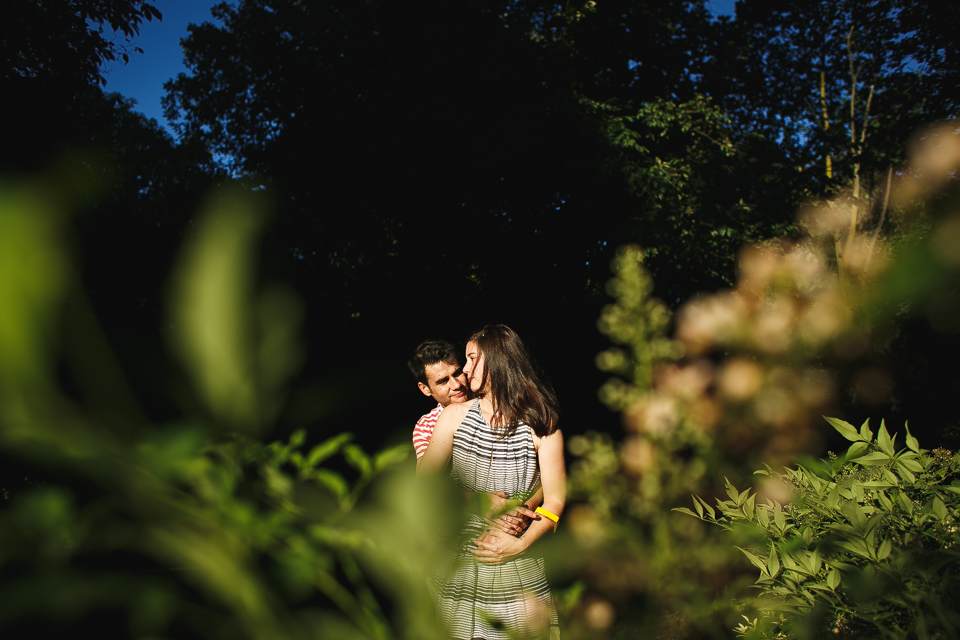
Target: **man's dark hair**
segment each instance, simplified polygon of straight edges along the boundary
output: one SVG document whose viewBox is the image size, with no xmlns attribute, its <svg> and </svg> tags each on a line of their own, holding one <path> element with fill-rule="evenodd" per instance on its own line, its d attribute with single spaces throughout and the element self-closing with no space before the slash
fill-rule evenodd
<svg viewBox="0 0 960 640">
<path fill-rule="evenodd" d="M 408 362 L 408 367 L 419 383 L 428 384 L 425 370 L 427 366 L 440 362 L 460 364 L 455 347 L 449 342 L 442 340 L 428 340 L 421 343 L 415 351 L 413 356 Z"/>
</svg>

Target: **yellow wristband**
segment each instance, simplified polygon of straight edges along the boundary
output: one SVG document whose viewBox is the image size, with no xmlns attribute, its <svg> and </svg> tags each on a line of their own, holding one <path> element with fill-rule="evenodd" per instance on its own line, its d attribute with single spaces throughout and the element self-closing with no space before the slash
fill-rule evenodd
<svg viewBox="0 0 960 640">
<path fill-rule="evenodd" d="M 537 507 L 534 512 L 541 514 L 556 523 L 559 521 L 559 516 L 551 512 L 546 510 L 541 507 Z"/>
</svg>

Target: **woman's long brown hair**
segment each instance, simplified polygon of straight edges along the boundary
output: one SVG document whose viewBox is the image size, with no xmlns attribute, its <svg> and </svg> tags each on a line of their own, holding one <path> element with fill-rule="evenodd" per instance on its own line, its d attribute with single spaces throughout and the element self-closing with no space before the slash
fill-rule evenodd
<svg viewBox="0 0 960 640">
<path fill-rule="evenodd" d="M 490 380 L 490 393 L 494 402 L 494 413 L 491 423 L 505 437 L 513 433 L 520 424 L 528 424 L 539 437 L 547 436 L 556 429 L 559 417 L 559 406 L 553 389 L 540 373 L 524 344 L 516 333 L 505 324 L 487 325 L 467 341 L 475 342 L 479 351 L 483 354 L 485 365 L 481 389 Z"/>
</svg>

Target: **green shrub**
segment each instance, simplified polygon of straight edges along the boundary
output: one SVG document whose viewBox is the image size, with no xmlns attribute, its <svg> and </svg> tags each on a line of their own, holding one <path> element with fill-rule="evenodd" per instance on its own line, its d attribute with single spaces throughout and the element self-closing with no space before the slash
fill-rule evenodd
<svg viewBox="0 0 960 640">
<path fill-rule="evenodd" d="M 282 288 L 257 286 L 253 259 L 259 216 L 251 197 L 229 193 L 211 197 L 212 207 L 199 217 L 172 279 L 165 330 L 191 384 L 177 383 L 191 411 L 173 421 L 152 425 L 137 411 L 124 412 L 123 376 L 108 377 L 113 356 L 94 321 L 67 330 L 69 308 L 88 309 L 68 248 L 69 224 L 50 188 L 44 184 L 0 185 L 0 397 L 0 465 L 5 499 L 0 506 L 0 637 L 44 637 L 95 629 L 97 637 L 307 640 L 318 638 L 439 638 L 425 579 L 436 535 L 460 517 L 456 510 L 422 512 L 436 488 L 415 484 L 409 443 L 370 454 L 354 443 L 350 434 L 308 437 L 302 429 L 280 442 L 264 443 L 260 438 L 272 426 L 299 361 L 297 300 Z M 71 340 L 85 343 L 85 379 L 121 381 L 109 388 L 111 404 L 105 411 L 81 393 L 67 394 L 58 375 L 72 363 Z"/>
<path fill-rule="evenodd" d="M 758 611 L 735 630 L 745 638 L 824 637 L 917 638 L 955 638 L 960 630 L 960 614 L 954 606 L 960 583 L 960 530 L 960 457 L 944 450 L 924 451 L 907 429 L 906 447 L 901 449 L 882 423 L 876 435 L 865 422 L 859 430 L 841 420 L 827 418 L 831 425 L 852 444 L 843 456 L 774 473 L 770 468 L 755 472 L 765 478 L 756 492 L 740 491 L 727 480 L 727 500 L 717 499 L 715 506 L 694 495 L 694 509 L 675 509 L 726 529 L 747 543 L 739 549 L 760 572 L 755 585 L 761 595 L 748 603 Z"/>
</svg>

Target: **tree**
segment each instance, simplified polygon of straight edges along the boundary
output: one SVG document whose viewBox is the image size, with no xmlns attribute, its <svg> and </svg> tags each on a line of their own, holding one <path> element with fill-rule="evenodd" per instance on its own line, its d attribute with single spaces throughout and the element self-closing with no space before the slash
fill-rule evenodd
<svg viewBox="0 0 960 640">
<path fill-rule="evenodd" d="M 957 107 L 953 66 L 956 48 L 948 36 L 939 36 L 931 16 L 942 15 L 944 25 L 956 23 L 955 13 L 940 14 L 928 3 L 913 3 L 890 0 L 827 2 L 816 0 L 791 0 L 772 7 L 767 3 L 743 0 L 736 4 L 736 21 L 723 23 L 724 43 L 713 55 L 713 73 L 704 74 L 708 90 L 733 117 L 742 131 L 759 131 L 767 140 L 775 140 L 784 153 L 785 171 L 802 172 L 807 197 L 834 191 L 860 178 L 866 192 L 879 185 L 889 166 L 904 163 L 904 143 L 917 128 L 952 114 Z"/>
<path fill-rule="evenodd" d="M 567 3 L 563 8 L 544 2 L 436 3 L 401 8 L 387 2 L 294 4 L 253 0 L 215 9 L 222 25 L 196 25 L 184 45 L 190 71 L 168 85 L 167 111 L 185 139 L 196 139 L 229 159 L 234 170 L 257 181 L 278 199 L 273 251 L 289 263 L 309 264 L 311 287 L 327 309 L 349 307 L 352 314 L 375 315 L 411 299 L 410 281 L 438 281 L 455 272 L 459 299 L 508 306 L 521 302 L 577 305 L 585 289 L 594 292 L 615 246 L 629 239 L 664 255 L 664 283 L 682 297 L 703 284 L 682 282 L 696 273 L 709 273 L 713 285 L 730 266 L 731 247 L 757 232 L 733 190 L 714 200 L 711 191 L 729 181 L 732 160 L 725 158 L 723 119 L 695 94 L 695 40 L 707 37 L 703 2 L 641 3 Z M 674 271 L 673 251 L 687 252 L 691 238 L 673 228 L 682 218 L 710 266 L 705 269 L 690 255 L 689 269 Z M 474 250 L 464 253 L 457 244 L 462 229 L 469 229 Z M 498 246 L 498 255 L 513 256 L 509 269 L 480 248 Z M 516 272 L 528 273 L 538 290 L 518 289 Z M 644 137 L 645 144 L 623 143 L 632 136 Z"/>
<path fill-rule="evenodd" d="M 49 78 L 71 83 L 106 84 L 102 72 L 102 65 L 120 58 L 127 62 L 129 49 L 142 54 L 140 49 L 129 44 L 139 32 L 141 23 L 163 18 L 160 12 L 154 5 L 154 0 L 66 0 L 55 6 L 32 0 L 11 0 L 7 5 L 8 17 L 0 28 L 1 55 L 4 82 L 19 78 Z M 122 35 L 123 41 L 119 42 L 106 36 L 105 27 Z"/>
<path fill-rule="evenodd" d="M 69 322 L 80 331 L 100 323 L 124 363 L 137 363 L 158 353 L 162 283 L 182 234 L 207 187 L 216 179 L 209 158 L 201 148 L 177 144 L 166 131 L 134 110 L 132 102 L 116 94 L 103 94 L 103 65 L 141 51 L 130 44 L 144 22 L 162 18 L 152 1 L 71 0 L 57 4 L 15 0 L 10 8 L 13 18 L 3 22 L 0 51 L 4 64 L 0 85 L 5 96 L 17 96 L 6 102 L 11 122 L 0 163 L 5 183 L 40 180 L 77 214 L 75 251 L 85 256 L 81 276 L 84 286 L 68 307 Z M 147 403 L 151 389 L 163 384 L 159 370 L 136 365 L 127 370 Z M 77 377 L 80 387 L 103 388 L 89 371 Z"/>
<path fill-rule="evenodd" d="M 95 118 L 105 106 L 100 86 L 105 83 L 101 68 L 101 64 L 119 59 L 128 60 L 130 51 L 141 52 L 130 44 L 143 22 L 162 18 L 152 2 L 145 0 L 72 0 L 54 5 L 30 0 L 14 0 L 7 8 L 8 17 L 0 28 L 0 59 L 3 69 L 0 79 L 0 88 L 5 96 L 17 96 L 8 102 L 7 119 L 17 123 L 8 139 L 0 170 L 7 172 L 28 172 L 40 168 L 64 149 L 83 144 L 91 131 L 104 127 Z M 119 41 L 107 35 L 108 29 L 121 36 Z"/>
</svg>

